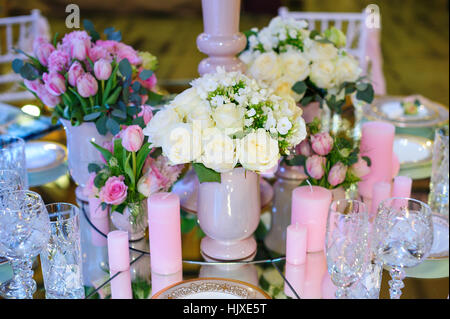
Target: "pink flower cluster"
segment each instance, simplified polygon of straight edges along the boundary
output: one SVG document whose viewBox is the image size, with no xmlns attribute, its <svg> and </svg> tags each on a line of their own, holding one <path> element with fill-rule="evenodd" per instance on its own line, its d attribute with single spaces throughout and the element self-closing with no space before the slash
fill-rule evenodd
<svg viewBox="0 0 450 319">
<path fill-rule="evenodd" d="M 130 63 L 138 69 L 138 73 L 143 72 L 142 60 L 138 53 L 130 46 L 123 43 L 111 40 L 97 40 L 94 44 L 86 31 L 75 31 L 66 34 L 56 48 L 50 43 L 42 37 L 38 37 L 35 41 L 33 47 L 34 54 L 40 64 L 47 68 L 47 72 L 43 73 L 42 80 L 29 81 L 25 81 L 26 87 L 35 93 L 48 107 L 53 108 L 61 102 L 60 96 L 68 90 L 67 86 L 69 85 L 77 90 L 81 97 L 88 98 L 96 95 L 99 87 L 98 81 L 108 80 L 111 75 L 113 68 L 111 64 L 114 60 L 118 62 L 126 58 Z M 139 78 L 138 79 L 145 88 L 150 89 L 154 88 L 156 84 L 156 77 L 154 73 L 151 77 L 144 81 Z M 88 61 L 88 57 L 94 63 L 93 69 Z"/>
</svg>

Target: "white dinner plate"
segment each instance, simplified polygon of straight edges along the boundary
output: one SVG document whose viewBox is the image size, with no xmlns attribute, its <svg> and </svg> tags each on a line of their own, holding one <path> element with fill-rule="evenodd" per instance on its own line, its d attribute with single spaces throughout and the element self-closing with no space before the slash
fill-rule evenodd
<svg viewBox="0 0 450 319">
<path fill-rule="evenodd" d="M 397 156 L 398 157 L 401 169 L 429 165 L 432 160 L 432 152 L 433 142 L 426 138 L 418 136 L 410 135 L 396 135 L 394 141 L 394 151 Z"/>
<path fill-rule="evenodd" d="M 152 297 L 152 299 L 271 299 L 262 289 L 247 283 L 241 281 L 221 278 L 197 278 L 199 279 L 186 280 L 171 286 L 159 292 Z"/>
<path fill-rule="evenodd" d="M 41 172 L 50 170 L 59 166 L 66 161 L 67 155 L 66 147 L 57 143 L 51 142 L 39 141 L 27 142 L 25 151 L 26 155 L 27 168 L 28 172 L 33 173 Z"/>
</svg>

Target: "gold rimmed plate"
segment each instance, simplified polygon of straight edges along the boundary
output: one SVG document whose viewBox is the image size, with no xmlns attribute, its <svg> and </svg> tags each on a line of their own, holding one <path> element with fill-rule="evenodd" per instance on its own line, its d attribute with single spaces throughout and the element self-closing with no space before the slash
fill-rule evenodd
<svg viewBox="0 0 450 319">
<path fill-rule="evenodd" d="M 449 222 L 448 218 L 442 215 L 433 212 L 432 218 L 433 222 L 433 239 L 434 237 L 433 243 L 430 254 L 427 258 L 431 260 L 449 259 Z"/>
<path fill-rule="evenodd" d="M 222 278 L 199 278 L 197 279 L 186 280 L 168 287 L 154 295 L 151 299 L 271 299 L 270 296 L 261 289 L 255 286 L 242 281 Z"/>
<path fill-rule="evenodd" d="M 431 165 L 432 157 L 433 142 L 429 139 L 420 136 L 399 134 L 395 136 L 394 143 L 394 152 L 398 157 L 401 168 L 402 169 L 427 165 Z"/>
</svg>

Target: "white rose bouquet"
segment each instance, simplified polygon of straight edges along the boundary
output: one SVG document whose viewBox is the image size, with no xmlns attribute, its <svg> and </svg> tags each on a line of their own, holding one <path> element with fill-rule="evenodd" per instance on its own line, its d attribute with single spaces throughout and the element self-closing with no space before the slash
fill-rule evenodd
<svg viewBox="0 0 450 319">
<path fill-rule="evenodd" d="M 324 103 L 334 111 L 340 113 L 348 95 L 356 92 L 356 98 L 369 103 L 373 101 L 374 92 L 371 84 L 360 76 L 362 71 L 357 60 L 344 49 L 346 38 L 341 31 L 333 27 L 321 33 L 308 30 L 306 22 L 293 19 L 284 19 L 276 16 L 269 25 L 261 30 L 254 28 L 247 32 L 248 44 L 246 49 L 240 54 L 240 58 L 248 67 L 247 73 L 258 80 L 262 81 L 273 89 L 276 94 L 281 96 L 290 95 L 297 101 L 304 105 L 314 101 L 320 102 L 321 107 Z"/>
<path fill-rule="evenodd" d="M 273 94 L 271 89 L 263 86 L 258 82 L 239 72 L 227 72 L 219 67 L 217 73 L 207 74 L 193 81 L 190 88 L 180 94 L 153 117 L 144 130 L 144 134 L 148 136 L 152 147 L 160 147 L 171 165 L 192 163 L 198 175 L 200 182 L 209 181 L 220 181 L 220 173 L 229 171 L 239 166 L 252 171 L 263 172 L 275 167 L 281 155 L 286 155 L 307 136 L 301 109 L 297 107 L 293 98 L 288 96 L 281 97 Z"/>
</svg>

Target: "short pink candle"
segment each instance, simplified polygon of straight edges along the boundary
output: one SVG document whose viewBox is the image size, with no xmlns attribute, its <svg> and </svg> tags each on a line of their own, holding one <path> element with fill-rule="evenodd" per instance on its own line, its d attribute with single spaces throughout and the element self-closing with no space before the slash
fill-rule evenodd
<svg viewBox="0 0 450 319">
<path fill-rule="evenodd" d="M 404 176 L 398 176 L 394 178 L 394 180 L 392 193 L 392 197 L 398 197 L 411 198 L 412 180 L 410 177 Z"/>
<path fill-rule="evenodd" d="M 151 276 L 152 290 L 152 296 L 153 296 L 162 290 L 175 284 L 182 281 L 183 280 L 183 276 L 182 271 L 179 271 L 179 272 L 172 274 L 167 275 L 163 275 L 152 272 Z"/>
<path fill-rule="evenodd" d="M 306 258 L 307 238 L 307 227 L 303 225 L 296 223 L 287 227 L 287 232 L 286 255 L 286 259 L 287 263 L 294 265 L 299 265 L 305 263 Z"/>
<path fill-rule="evenodd" d="M 130 270 L 130 261 L 129 252 L 128 233 L 126 232 L 117 230 L 109 233 L 107 241 L 108 243 L 108 250 L 109 260 L 110 276 L 112 277 L 119 272 L 122 272 L 111 281 L 111 293 L 112 299 L 132 299 L 132 294 Z"/>
<path fill-rule="evenodd" d="M 304 285 L 306 270 L 306 264 L 296 265 L 291 264 L 287 262 L 285 266 L 285 273 L 286 281 L 284 285 L 284 291 L 286 295 L 292 298 L 297 299 L 296 293 L 298 297 L 303 298 L 304 289 Z M 290 286 L 286 283 L 289 282 Z"/>
<path fill-rule="evenodd" d="M 329 209 L 332 199 L 332 192 L 320 186 L 302 186 L 294 189 L 292 196 L 292 201 L 291 224 L 298 224 L 306 226 L 307 230 L 307 252 L 315 252 L 324 250 L 327 218 Z"/>
<path fill-rule="evenodd" d="M 378 209 L 379 205 L 382 201 L 391 197 L 391 184 L 386 182 L 376 182 L 373 186 L 372 198 L 371 205 L 371 210 L 370 215 L 371 218 L 375 217 Z"/>
<path fill-rule="evenodd" d="M 97 198 L 89 198 L 89 207 L 90 221 L 98 230 L 104 234 L 109 234 L 109 220 L 108 209 L 103 210 L 101 207 L 101 200 Z M 106 237 L 101 234 L 95 229 L 91 226 L 91 238 L 93 246 L 102 247 L 108 243 Z"/>
<path fill-rule="evenodd" d="M 362 180 L 359 184 L 359 193 L 364 197 L 372 198 L 372 188 L 374 183 L 379 181 L 390 182 L 392 178 L 393 170 L 393 145 L 395 133 L 395 128 L 392 124 L 384 122 L 367 122 L 362 125 L 361 146 L 360 144 L 361 156 L 368 156 L 371 160 L 370 173 L 362 178 Z"/>
<path fill-rule="evenodd" d="M 180 213 L 180 202 L 179 198 L 176 194 L 168 193 L 158 193 L 151 196 L 148 200 L 149 238 L 150 242 L 151 262 L 152 272 L 160 274 L 173 274 L 182 270 L 182 255 L 181 236 Z"/>
</svg>

